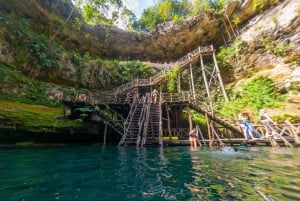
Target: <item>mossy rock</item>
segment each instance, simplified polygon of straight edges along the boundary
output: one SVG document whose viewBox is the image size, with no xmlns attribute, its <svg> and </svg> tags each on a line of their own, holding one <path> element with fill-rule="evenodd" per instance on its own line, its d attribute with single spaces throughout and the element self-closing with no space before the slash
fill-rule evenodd
<svg viewBox="0 0 300 201">
<path fill-rule="evenodd" d="M 28 141 L 26 142 L 18 142 L 14 145 L 17 147 L 30 147 L 34 145 L 35 143 L 36 142 Z"/>
<path fill-rule="evenodd" d="M 292 123 L 299 123 L 300 121 L 300 117 L 299 115 L 295 116 L 297 115 L 293 115 L 284 113 L 283 114 L 274 116 L 272 118 L 273 120 L 279 123 L 285 123 L 286 119 L 287 120 Z"/>
<path fill-rule="evenodd" d="M 292 63 L 292 62 L 300 60 L 300 53 L 295 53 L 297 54 L 293 54 L 293 55 L 289 57 L 285 60 L 284 61 L 285 64 Z"/>
</svg>

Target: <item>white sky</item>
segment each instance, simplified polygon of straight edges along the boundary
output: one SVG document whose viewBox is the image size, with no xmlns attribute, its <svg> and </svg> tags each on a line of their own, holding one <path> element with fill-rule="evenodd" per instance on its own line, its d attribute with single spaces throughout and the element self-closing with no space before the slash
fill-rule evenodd
<svg viewBox="0 0 300 201">
<path fill-rule="evenodd" d="M 123 1 L 127 8 L 133 11 L 135 14 L 138 20 L 141 16 L 141 14 L 144 9 L 149 7 L 155 4 L 156 2 L 156 0 L 125 0 Z"/>
</svg>

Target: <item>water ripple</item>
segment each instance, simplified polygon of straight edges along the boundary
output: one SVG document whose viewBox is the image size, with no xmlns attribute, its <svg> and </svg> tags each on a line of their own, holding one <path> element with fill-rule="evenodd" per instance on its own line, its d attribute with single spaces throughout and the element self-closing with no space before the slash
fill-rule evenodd
<svg viewBox="0 0 300 201">
<path fill-rule="evenodd" d="M 30 149 L 0 149 L 0 201 L 41 201 L 63 200 L 67 201 L 112 200 L 150 201 L 171 200 L 187 201 L 202 200 L 216 201 L 220 200 L 237 201 L 260 201 L 264 200 L 289 201 L 300 200 L 300 156 L 299 149 L 291 149 L 255 148 L 248 152 L 234 152 L 229 148 L 221 151 L 197 150 L 191 150 L 187 147 L 147 148 L 143 149 L 107 147 L 83 147 L 38 148 Z"/>
</svg>

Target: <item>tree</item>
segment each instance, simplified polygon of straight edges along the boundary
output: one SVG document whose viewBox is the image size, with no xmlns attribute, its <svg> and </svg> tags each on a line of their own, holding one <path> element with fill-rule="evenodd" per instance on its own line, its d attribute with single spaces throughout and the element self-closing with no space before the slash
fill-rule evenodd
<svg viewBox="0 0 300 201">
<path fill-rule="evenodd" d="M 130 10 L 126 8 L 122 11 L 121 15 L 121 19 L 124 25 L 130 30 L 136 29 L 138 28 L 138 24 L 136 15 Z"/>
<path fill-rule="evenodd" d="M 188 0 L 181 0 L 183 1 L 175 0 L 160 0 L 158 3 L 144 10 L 141 17 L 139 21 L 142 30 L 150 30 L 152 29 L 158 24 L 169 21 L 179 21 L 183 20 L 190 15 L 191 11 L 191 2 L 190 4 Z"/>
</svg>

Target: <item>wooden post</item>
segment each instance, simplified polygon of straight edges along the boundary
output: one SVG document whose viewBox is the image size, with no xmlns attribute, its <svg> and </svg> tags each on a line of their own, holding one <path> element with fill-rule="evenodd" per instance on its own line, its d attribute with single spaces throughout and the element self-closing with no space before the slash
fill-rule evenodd
<svg viewBox="0 0 300 201">
<path fill-rule="evenodd" d="M 192 130 L 193 129 L 192 120 L 191 110 L 192 109 L 188 108 L 188 115 L 189 125 L 189 129 Z"/>
<path fill-rule="evenodd" d="M 180 93 L 181 91 L 181 74 L 182 73 L 178 72 L 177 77 L 177 92 Z"/>
<path fill-rule="evenodd" d="M 226 23 L 224 21 L 225 28 L 228 35 L 229 41 L 230 43 L 231 37 L 231 36 L 227 27 Z M 227 45 L 226 44 L 226 46 L 227 46 Z"/>
<path fill-rule="evenodd" d="M 213 58 L 217 75 L 221 89 L 223 93 L 223 95 L 225 99 L 226 103 L 227 101 L 228 103 L 229 99 L 225 90 L 225 89 L 222 79 L 219 68 L 217 62 L 215 54 L 215 49 L 213 52 Z"/>
<path fill-rule="evenodd" d="M 204 66 L 202 54 L 200 52 L 200 62 L 202 71 L 202 75 L 204 82 L 207 94 L 207 96 L 209 100 L 209 102 L 210 108 L 209 108 L 211 113 L 213 114 L 213 109 L 212 102 L 210 94 L 209 86 L 208 84 L 206 75 Z"/>
<path fill-rule="evenodd" d="M 235 30 L 234 30 L 230 20 L 226 12 L 225 11 L 225 16 L 227 20 L 234 35 L 234 37 L 237 37 L 238 34 L 235 33 Z"/>
<path fill-rule="evenodd" d="M 106 144 L 107 132 L 107 125 L 108 127 L 107 122 L 105 122 L 105 128 L 104 133 L 103 146 L 107 145 Z"/>
<path fill-rule="evenodd" d="M 169 108 L 167 104 L 165 104 L 165 106 L 167 113 L 167 120 L 168 132 L 168 136 L 171 136 L 171 129 L 170 122 L 169 109 L 168 111 Z"/>
<path fill-rule="evenodd" d="M 191 87 L 190 85 L 191 88 L 193 100 L 196 100 L 195 91 L 194 82 L 192 68 L 192 63 L 190 63 L 190 67 L 189 68 L 190 73 Z"/>
<path fill-rule="evenodd" d="M 213 137 L 211 131 L 210 125 L 210 121 L 206 112 L 205 115 L 207 126 L 208 131 L 209 143 L 209 147 L 211 148 L 213 144 Z"/>
<path fill-rule="evenodd" d="M 300 130 L 299 126 L 297 130 L 297 127 L 293 125 L 287 120 L 284 122 L 287 123 L 290 129 L 290 131 L 292 134 L 293 137 L 294 135 L 295 144 L 298 145 L 300 144 L 300 140 L 298 134 Z"/>
</svg>

